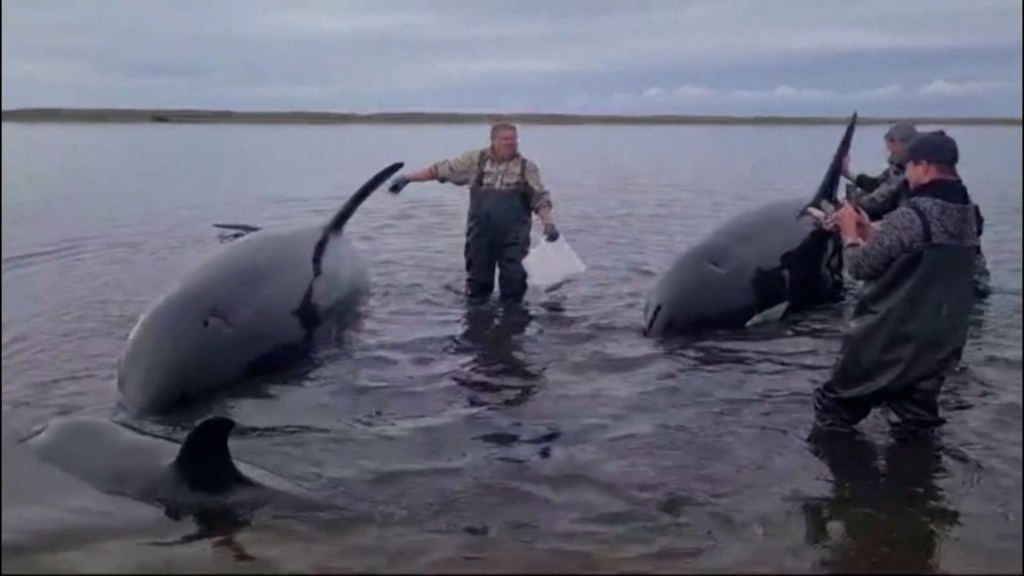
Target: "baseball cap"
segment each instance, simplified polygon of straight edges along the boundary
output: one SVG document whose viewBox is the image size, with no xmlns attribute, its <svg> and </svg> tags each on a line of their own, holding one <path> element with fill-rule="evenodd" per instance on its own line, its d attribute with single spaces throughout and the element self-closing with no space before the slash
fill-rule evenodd
<svg viewBox="0 0 1024 576">
<path fill-rule="evenodd" d="M 922 162 L 950 166 L 954 166 L 958 163 L 959 157 L 958 145 L 955 140 L 947 135 L 941 129 L 933 132 L 923 133 L 909 143 L 904 155 L 906 163 L 915 162 Z"/>
</svg>

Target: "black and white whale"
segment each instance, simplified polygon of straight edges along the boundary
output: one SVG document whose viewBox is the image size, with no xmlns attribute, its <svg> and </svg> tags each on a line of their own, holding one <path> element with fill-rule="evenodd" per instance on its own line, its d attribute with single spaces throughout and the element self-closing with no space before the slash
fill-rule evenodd
<svg viewBox="0 0 1024 576">
<path fill-rule="evenodd" d="M 369 273 L 353 247 L 343 236 L 343 228 L 361 204 L 404 165 L 400 161 L 385 168 L 360 187 L 328 223 L 276 231 L 241 225 L 218 225 L 239 231 L 244 235 L 186 274 L 181 281 L 144 311 L 131 331 L 117 366 L 116 380 L 123 406 L 138 413 L 159 413 L 249 377 L 260 375 L 292 365 L 311 350 L 315 337 L 325 325 L 340 326 L 369 288 Z"/>
<path fill-rule="evenodd" d="M 22 441 L 21 431 L 10 422 L 18 415 L 4 409 L 2 421 L 2 511 L 4 572 L 8 573 L 8 562 L 21 555 L 55 554 L 69 548 L 82 547 L 105 541 L 118 541 L 128 538 L 166 539 L 181 528 L 155 508 L 127 498 L 109 495 L 41 460 Z M 95 457 L 94 449 L 80 453 L 82 458 Z"/>
<path fill-rule="evenodd" d="M 250 518 L 256 511 L 271 506 L 278 513 L 287 514 L 319 512 L 333 508 L 303 488 L 271 472 L 233 459 L 227 442 L 236 422 L 228 417 L 214 416 L 202 421 L 192 429 L 182 443 L 138 431 L 108 420 L 84 417 L 71 417 L 55 420 L 38 429 L 24 441 L 41 461 L 107 495 L 126 498 L 160 508 L 166 516 L 175 520 L 190 516 L 201 522 L 210 522 L 214 519 L 237 521 Z"/>
<path fill-rule="evenodd" d="M 649 336 L 692 335 L 708 330 L 737 329 L 783 318 L 786 314 L 841 300 L 844 290 L 842 246 L 839 234 L 820 227 L 821 218 L 836 207 L 842 162 L 849 150 L 857 120 L 856 111 L 850 119 L 823 179 L 812 198 L 776 201 L 728 220 L 705 239 L 678 256 L 649 292 L 644 307 L 644 333 Z"/>
</svg>

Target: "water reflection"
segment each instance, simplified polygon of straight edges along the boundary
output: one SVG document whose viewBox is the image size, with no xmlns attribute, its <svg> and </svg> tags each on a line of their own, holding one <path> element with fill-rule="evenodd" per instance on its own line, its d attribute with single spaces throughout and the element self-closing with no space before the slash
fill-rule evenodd
<svg viewBox="0 0 1024 576">
<path fill-rule="evenodd" d="M 983 340 L 986 333 L 985 329 L 988 315 L 991 311 L 990 299 L 976 301 L 971 313 L 968 326 L 968 342 L 975 342 Z"/>
<path fill-rule="evenodd" d="M 541 374 L 523 359 L 522 338 L 533 317 L 526 307 L 513 305 L 497 306 L 486 304 L 467 306 L 463 318 L 463 330 L 456 340 L 457 351 L 471 352 L 472 356 L 454 378 L 459 385 L 473 392 L 469 399 L 470 405 L 489 405 L 516 406 L 525 402 L 535 394 Z"/>
<path fill-rule="evenodd" d="M 959 513 L 948 507 L 942 492 L 935 483 L 936 478 L 944 473 L 938 440 L 932 437 L 889 443 L 884 454 L 885 470 L 880 469 L 878 452 L 874 444 L 859 434 L 816 430 L 809 437 L 812 452 L 827 465 L 833 476 L 832 497 L 806 503 L 803 508 L 807 526 L 806 541 L 827 550 L 822 568 L 834 572 L 892 571 L 922 573 L 936 571 L 936 552 L 943 534 L 958 523 Z"/>
<path fill-rule="evenodd" d="M 216 548 L 223 547 L 231 551 L 236 561 L 242 562 L 256 560 L 235 538 L 235 535 L 252 524 L 252 519 L 226 507 L 212 507 L 208 509 L 197 510 L 188 514 L 196 525 L 196 531 L 182 536 L 176 540 L 150 542 L 151 546 L 174 546 L 185 545 L 202 540 L 213 540 L 212 546 Z M 176 521 L 183 520 L 184 514 L 172 506 L 167 506 L 164 511 L 166 516 Z"/>
</svg>

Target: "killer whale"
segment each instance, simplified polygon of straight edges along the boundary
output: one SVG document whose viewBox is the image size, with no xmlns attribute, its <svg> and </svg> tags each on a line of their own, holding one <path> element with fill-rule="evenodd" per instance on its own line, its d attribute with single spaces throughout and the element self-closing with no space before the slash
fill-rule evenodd
<svg viewBox="0 0 1024 576">
<path fill-rule="evenodd" d="M 368 272 L 342 230 L 360 205 L 405 164 L 399 161 L 386 167 L 364 183 L 324 225 L 310 225 L 282 230 L 269 230 L 241 224 L 218 224 L 219 228 L 239 231 L 244 237 L 234 240 L 184 275 L 182 279 L 143 311 L 128 336 L 126 346 L 117 361 L 116 384 L 123 407 L 138 413 L 158 414 L 249 377 L 269 373 L 291 365 L 308 354 L 324 324 L 341 325 L 370 286 Z"/>
<path fill-rule="evenodd" d="M 107 494 L 39 459 L 23 441 L 23 430 L 10 421 L 18 416 L 5 408 L 2 420 L 2 508 L 4 573 L 8 572 L 8 561 L 15 562 L 14 558 L 42 553 L 53 554 L 69 548 L 85 546 L 107 540 L 120 540 L 126 538 L 165 538 L 181 528 L 153 507 L 122 497 Z"/>
<path fill-rule="evenodd" d="M 790 199 L 773 202 L 729 219 L 703 240 L 678 256 L 647 293 L 643 310 L 644 334 L 648 336 L 693 335 L 712 330 L 741 328 L 780 319 L 789 314 L 841 299 L 844 289 L 842 246 L 839 234 L 820 227 L 821 218 L 836 207 L 842 161 L 849 151 L 858 116 L 855 111 L 850 119 L 822 180 L 811 199 Z"/>
<path fill-rule="evenodd" d="M 35 430 L 23 440 L 39 460 L 109 496 L 121 497 L 160 508 L 168 518 L 176 520 L 189 516 L 197 519 L 226 518 L 243 519 L 268 506 L 274 506 L 278 513 L 317 512 L 332 508 L 305 489 L 271 472 L 233 459 L 227 442 L 236 423 L 229 417 L 213 416 L 203 420 L 190 431 L 182 443 L 136 430 L 109 420 L 87 417 L 68 417 L 54 420 Z"/>
</svg>

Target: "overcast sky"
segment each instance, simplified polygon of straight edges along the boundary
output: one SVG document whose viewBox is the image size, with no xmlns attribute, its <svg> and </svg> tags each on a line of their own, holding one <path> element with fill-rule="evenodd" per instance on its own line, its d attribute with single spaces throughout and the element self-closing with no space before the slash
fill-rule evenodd
<svg viewBox="0 0 1024 576">
<path fill-rule="evenodd" d="M 339 0 L 2 0 L 2 104 L 5 109 L 24 106 L 191 107 L 244 109 L 546 111 L 631 113 L 846 114 L 856 107 L 863 114 L 949 114 L 1022 116 L 1022 3 L 1018 0 Z"/>
</svg>

